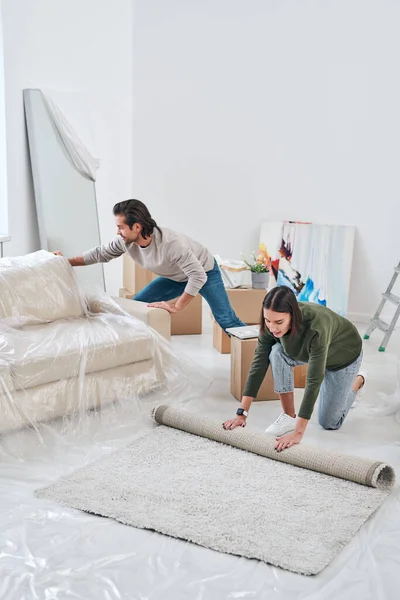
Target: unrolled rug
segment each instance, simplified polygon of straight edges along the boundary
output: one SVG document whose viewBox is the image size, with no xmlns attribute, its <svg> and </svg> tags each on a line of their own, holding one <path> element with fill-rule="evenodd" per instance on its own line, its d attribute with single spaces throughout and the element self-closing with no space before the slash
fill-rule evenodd
<svg viewBox="0 0 400 600">
<path fill-rule="evenodd" d="M 74 508 L 115 519 L 129 525 L 153 530 L 224 552 L 261 560 L 294 572 L 311 575 L 320 572 L 351 539 L 362 525 L 385 499 L 394 483 L 394 472 L 390 466 L 377 462 L 333 453 L 299 445 L 279 453 L 274 450 L 274 437 L 239 429 L 224 431 L 221 424 L 171 407 L 161 406 L 155 410 L 153 416 L 162 425 L 126 447 L 37 492 L 37 496 L 60 502 Z"/>
</svg>

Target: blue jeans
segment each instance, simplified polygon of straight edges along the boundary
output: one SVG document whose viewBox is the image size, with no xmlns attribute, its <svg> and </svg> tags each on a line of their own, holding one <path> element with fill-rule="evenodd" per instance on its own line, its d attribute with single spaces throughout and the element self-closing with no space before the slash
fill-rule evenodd
<svg viewBox="0 0 400 600">
<path fill-rule="evenodd" d="M 356 397 L 356 392 L 351 388 L 358 373 L 362 360 L 362 351 L 358 358 L 348 366 L 342 369 L 335 371 L 326 369 L 324 379 L 321 386 L 319 396 L 319 409 L 318 420 L 320 425 L 325 429 L 334 430 L 340 428 L 350 409 Z M 270 361 L 273 375 L 275 392 L 279 394 L 291 392 L 294 390 L 294 382 L 293 367 L 305 363 L 293 359 L 284 353 L 283 349 L 280 343 L 276 343 L 273 347 L 270 356 Z"/>
<path fill-rule="evenodd" d="M 213 269 L 207 272 L 207 280 L 199 292 L 209 305 L 213 315 L 216 321 L 224 330 L 231 327 L 237 327 L 246 325 L 236 315 L 231 306 L 222 278 L 218 265 L 215 260 Z M 164 277 L 158 277 L 149 284 L 134 296 L 134 300 L 150 303 L 155 302 L 168 301 L 176 298 L 184 292 L 187 282 L 177 282 Z"/>
</svg>

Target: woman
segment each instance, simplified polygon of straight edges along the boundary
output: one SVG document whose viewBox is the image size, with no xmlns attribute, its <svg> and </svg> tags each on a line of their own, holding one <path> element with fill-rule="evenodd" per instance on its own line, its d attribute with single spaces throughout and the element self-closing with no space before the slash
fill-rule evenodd
<svg viewBox="0 0 400 600">
<path fill-rule="evenodd" d="M 257 394 L 270 363 L 272 368 L 275 390 L 279 394 L 283 412 L 273 424 L 267 428 L 266 432 L 277 436 L 276 449 L 279 451 L 301 442 L 319 394 L 319 423 L 325 429 L 339 429 L 356 398 L 357 393 L 365 383 L 367 374 L 359 370 L 362 359 L 362 340 L 357 330 L 351 322 L 323 306 L 307 302 L 298 302 L 292 290 L 284 285 L 272 289 L 264 298 L 260 326 L 260 334 L 252 365 L 246 382 L 240 407 L 235 418 L 227 421 L 223 425 L 226 430 L 240 426 L 245 427 L 248 411 Z M 297 418 L 294 406 L 294 385 L 293 366 L 308 363 L 307 379 L 302 403 Z"/>
</svg>

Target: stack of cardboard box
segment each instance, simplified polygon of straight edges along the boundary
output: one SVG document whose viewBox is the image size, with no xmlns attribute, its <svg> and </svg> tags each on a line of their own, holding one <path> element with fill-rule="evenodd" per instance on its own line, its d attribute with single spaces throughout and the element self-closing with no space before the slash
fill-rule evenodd
<svg viewBox="0 0 400 600">
<path fill-rule="evenodd" d="M 241 340 L 235 337 L 230 338 L 215 321 L 214 323 L 213 338 L 214 347 L 222 353 L 230 353 L 232 345 L 231 366 L 231 392 L 240 401 L 257 343 L 257 339 Z M 226 289 L 232 307 L 238 317 L 246 324 L 259 324 L 262 308 L 262 303 L 267 291 L 249 288 Z M 202 299 L 199 294 L 182 312 L 171 315 L 171 335 L 202 334 Z M 123 278 L 123 287 L 120 291 L 120 297 L 131 298 L 158 276 L 153 274 L 134 262 L 128 255 L 124 255 Z M 260 389 L 257 400 L 273 400 L 279 397 L 274 391 L 271 369 L 268 369 L 267 375 Z M 294 368 L 295 387 L 305 387 L 307 365 Z"/>
</svg>

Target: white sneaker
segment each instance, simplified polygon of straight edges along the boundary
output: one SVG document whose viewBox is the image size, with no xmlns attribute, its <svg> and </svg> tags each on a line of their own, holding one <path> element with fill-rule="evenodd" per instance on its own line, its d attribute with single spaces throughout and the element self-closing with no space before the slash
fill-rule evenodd
<svg viewBox="0 0 400 600">
<path fill-rule="evenodd" d="M 294 430 L 296 426 L 296 419 L 284 413 L 282 413 L 273 424 L 270 425 L 265 431 L 265 433 L 271 434 L 275 436 L 281 436 Z"/>
<path fill-rule="evenodd" d="M 367 372 L 364 370 L 360 370 L 357 376 L 359 376 L 363 377 L 364 381 L 364 382 L 360 388 L 357 393 L 354 401 L 351 407 L 352 408 L 354 408 L 358 404 L 362 397 L 368 377 Z"/>
</svg>

